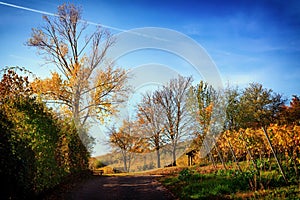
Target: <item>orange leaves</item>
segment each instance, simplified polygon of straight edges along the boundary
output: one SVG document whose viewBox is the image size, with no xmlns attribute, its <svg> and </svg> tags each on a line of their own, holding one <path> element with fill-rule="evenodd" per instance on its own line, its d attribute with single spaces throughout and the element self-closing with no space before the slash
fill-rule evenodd
<svg viewBox="0 0 300 200">
<path fill-rule="evenodd" d="M 143 117 L 143 116 L 140 115 L 142 114 L 138 114 L 138 123 L 142 126 L 146 124 L 147 124 L 147 123 Z"/>
<path fill-rule="evenodd" d="M 123 101 L 122 97 L 126 95 L 122 91 L 127 89 L 124 86 L 126 78 L 126 71 L 122 69 L 119 68 L 115 69 L 111 66 L 109 66 L 105 68 L 98 71 L 92 86 L 94 89 L 92 96 L 92 100 L 95 105 L 99 105 L 98 106 L 97 112 L 99 120 L 101 117 L 102 119 L 104 114 L 112 114 L 116 112 L 116 106 L 115 108 L 116 103 L 120 103 Z M 119 94 L 124 94 L 122 95 Z"/>
<path fill-rule="evenodd" d="M 80 76 L 83 76 L 83 68 L 82 66 L 84 63 L 81 64 L 77 62 L 72 65 L 74 66 L 71 66 L 69 75 L 70 83 L 73 84 L 78 80 L 80 79 Z"/>
<path fill-rule="evenodd" d="M 213 108 L 214 104 L 212 101 L 205 109 L 206 113 L 209 115 L 211 115 Z"/>
<path fill-rule="evenodd" d="M 252 155 L 257 156 L 262 154 L 266 155 L 270 155 L 271 151 L 270 147 L 267 143 L 262 129 L 257 129 L 249 128 L 247 129 L 242 129 L 238 131 L 232 131 L 226 130 L 220 137 L 218 143 L 219 148 L 224 152 L 229 152 L 229 148 L 228 141 L 230 142 L 235 153 L 237 157 L 241 157 L 246 154 L 246 147 L 250 151 Z M 269 137 L 277 153 L 284 155 L 287 159 L 292 158 L 299 161 L 300 153 L 300 126 L 293 126 L 283 125 L 271 124 L 268 128 Z M 241 137 L 244 137 L 243 141 Z"/>
<path fill-rule="evenodd" d="M 149 144 L 145 141 L 146 139 L 140 135 L 139 134 L 139 127 L 138 122 L 134 121 L 134 122 L 126 120 L 124 120 L 122 126 L 117 130 L 115 129 L 111 130 L 110 135 L 110 142 L 112 146 L 119 148 L 124 151 L 134 153 L 141 153 L 148 149 L 149 149 Z"/>
<path fill-rule="evenodd" d="M 28 77 L 24 77 L 19 75 L 13 70 L 9 69 L 3 76 L 3 77 L 0 83 L 0 100 L 4 100 L 5 98 L 9 99 L 14 98 L 18 96 L 25 96 L 27 97 L 31 95 L 32 93 L 32 89 L 29 84 Z"/>
<path fill-rule="evenodd" d="M 213 123 L 214 119 L 212 119 L 212 115 L 215 104 L 214 104 L 217 100 L 217 93 L 215 89 L 207 83 L 200 81 L 200 83 L 194 87 L 194 86 L 191 87 L 189 92 L 188 103 L 189 103 L 188 108 L 190 113 L 193 117 L 197 123 L 198 129 L 196 132 L 198 132 L 203 135 L 207 133 L 209 129 L 209 125 Z"/>
<path fill-rule="evenodd" d="M 63 81 L 61 77 L 58 73 L 54 72 L 52 73 L 51 74 L 51 78 L 47 78 L 43 80 L 41 79 L 35 79 L 31 84 L 31 86 L 34 92 L 40 96 L 48 100 L 61 100 L 61 99 L 65 100 L 69 100 L 71 96 L 70 95 L 67 89 L 68 85 L 68 83 L 67 81 Z"/>
<path fill-rule="evenodd" d="M 274 144 L 274 145 L 279 152 L 288 152 L 292 153 L 294 151 L 300 153 L 299 142 L 300 144 L 300 130 L 299 126 L 289 126 L 285 125 L 281 126 L 275 125 L 270 126 L 270 128 L 272 131 L 272 141 Z"/>
</svg>

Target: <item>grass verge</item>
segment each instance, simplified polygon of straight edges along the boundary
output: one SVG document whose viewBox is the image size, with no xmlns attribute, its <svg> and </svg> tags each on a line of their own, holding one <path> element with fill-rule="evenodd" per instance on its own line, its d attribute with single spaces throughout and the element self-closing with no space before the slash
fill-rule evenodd
<svg viewBox="0 0 300 200">
<path fill-rule="evenodd" d="M 198 171 L 191 169 L 188 168 L 184 169 L 176 175 L 166 175 L 159 180 L 176 196 L 180 199 L 184 200 L 197 199 L 275 199 L 300 199 L 300 188 L 299 184 L 284 185 L 276 184 L 276 186 L 269 187 L 268 189 L 264 189 L 255 191 L 252 190 L 249 183 L 249 177 L 253 177 L 253 174 L 247 173 L 237 173 L 237 171 L 231 170 L 228 171 L 220 170 L 208 173 L 199 173 Z M 274 179 L 268 181 L 279 181 Z"/>
</svg>

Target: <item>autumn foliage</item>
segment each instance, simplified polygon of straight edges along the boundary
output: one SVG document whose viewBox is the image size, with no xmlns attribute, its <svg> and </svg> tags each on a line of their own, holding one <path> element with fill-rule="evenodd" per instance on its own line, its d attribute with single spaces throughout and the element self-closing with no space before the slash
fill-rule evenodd
<svg viewBox="0 0 300 200">
<path fill-rule="evenodd" d="M 3 76 L 0 85 L 0 91 L 1 95 L 0 104 L 0 127 L 1 131 L 0 140 L 1 157 L 0 161 L 1 167 L 1 178 L 2 186 L 5 187 L 1 196 L 9 199 L 30 198 L 58 184 L 67 175 L 87 169 L 88 152 L 79 137 L 75 125 L 70 123 L 70 119 L 58 117 L 57 114 L 47 107 L 43 102 L 36 99 L 27 77 L 19 75 L 14 70 L 8 70 Z"/>
<path fill-rule="evenodd" d="M 250 183 L 252 189 L 257 189 L 269 184 L 260 182 L 262 173 L 267 171 L 276 170 L 285 184 L 299 182 L 300 158 L 300 148 L 299 105 L 299 98 L 295 95 L 289 105 L 285 105 L 284 101 L 280 95 L 275 93 L 271 90 L 265 89 L 259 84 L 251 84 L 240 93 L 235 89 L 226 91 L 228 103 L 226 113 L 225 128 L 218 139 L 212 150 L 207 157 L 212 163 L 221 162 L 226 170 L 228 163 L 233 163 L 241 173 L 242 170 L 240 166 L 242 161 L 247 161 L 249 169 L 255 176 L 250 179 Z"/>
<path fill-rule="evenodd" d="M 47 16 L 43 17 L 44 23 L 42 27 L 32 29 L 32 36 L 27 40 L 27 45 L 36 49 L 39 54 L 43 55 L 47 64 L 50 63 L 56 67 L 57 71 L 51 73 L 51 77 L 45 78 L 36 78 L 31 86 L 34 92 L 49 103 L 54 103 L 58 106 L 74 119 L 77 125 L 85 129 L 90 117 L 103 122 L 106 116 L 116 113 L 118 103 L 124 100 L 127 89 L 125 85 L 127 77 L 125 70 L 114 66 L 114 62 L 109 60 L 106 56 L 108 50 L 114 44 L 114 40 L 109 31 L 99 26 L 91 33 L 87 29 L 89 25 L 82 20 L 82 10 L 73 4 L 69 3 L 58 6 L 57 15 L 53 17 Z"/>
<path fill-rule="evenodd" d="M 232 159 L 232 154 L 229 146 L 227 141 L 229 140 L 232 145 L 232 148 L 235 153 L 235 156 L 240 160 L 246 159 L 250 159 L 247 155 L 246 147 L 247 147 L 254 159 L 271 158 L 272 154 L 270 147 L 268 146 L 264 135 L 263 130 L 259 129 L 248 128 L 246 129 L 241 129 L 238 131 L 225 131 L 219 139 L 218 144 L 219 148 L 221 148 L 223 156 L 227 162 Z M 300 126 L 296 125 L 291 126 L 285 125 L 271 124 L 268 128 L 269 135 L 274 148 L 275 148 L 280 157 L 288 163 L 288 166 L 296 166 L 300 164 L 300 133 Z M 244 140 L 241 139 L 242 135 L 246 139 Z"/>
</svg>

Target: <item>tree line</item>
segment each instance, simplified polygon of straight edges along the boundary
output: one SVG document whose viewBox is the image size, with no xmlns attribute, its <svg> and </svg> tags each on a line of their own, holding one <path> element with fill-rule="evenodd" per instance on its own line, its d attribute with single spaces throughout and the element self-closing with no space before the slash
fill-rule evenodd
<svg viewBox="0 0 300 200">
<path fill-rule="evenodd" d="M 180 76 L 154 91 L 146 93 L 136 107 L 136 115 L 131 119 L 126 119 L 121 126 L 110 131 L 110 143 L 122 152 L 124 163 L 124 170 L 129 171 L 131 165 L 127 165 L 136 153 L 145 153 L 155 151 L 157 156 L 157 168 L 161 167 L 160 154 L 161 148 L 168 145 L 173 159 L 172 165 L 176 165 L 176 148 L 180 142 L 191 141 L 190 149 L 197 150 L 198 162 L 207 160 L 215 166 L 217 162 L 221 162 L 226 170 L 228 162 L 235 163 L 240 170 L 239 162 L 247 160 L 251 162 L 256 172 L 260 173 L 264 166 L 275 164 L 285 183 L 299 176 L 300 152 L 299 144 L 300 138 L 299 130 L 300 116 L 300 98 L 294 95 L 290 104 L 279 94 L 265 88 L 260 83 L 251 83 L 243 89 L 228 87 L 219 91 L 203 81 L 193 86 L 191 77 Z M 252 182 L 252 187 L 256 186 Z"/>
</svg>

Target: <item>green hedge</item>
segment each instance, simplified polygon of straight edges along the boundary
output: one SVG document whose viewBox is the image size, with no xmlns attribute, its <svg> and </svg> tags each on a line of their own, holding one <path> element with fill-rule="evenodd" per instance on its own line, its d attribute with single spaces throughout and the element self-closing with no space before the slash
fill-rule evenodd
<svg viewBox="0 0 300 200">
<path fill-rule="evenodd" d="M 18 96 L 16 98 L 1 100 L 0 105 L 0 144 L 1 156 L 0 165 L 1 185 L 5 185 L 2 191 L 1 197 L 13 199 L 24 199 L 29 198 L 57 185 L 62 181 L 64 177 L 72 173 L 87 169 L 89 154 L 79 137 L 75 125 L 68 119 L 60 119 L 43 103 L 37 101 L 33 98 Z"/>
</svg>

